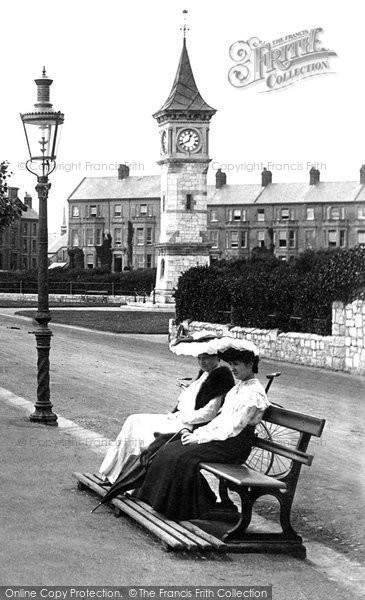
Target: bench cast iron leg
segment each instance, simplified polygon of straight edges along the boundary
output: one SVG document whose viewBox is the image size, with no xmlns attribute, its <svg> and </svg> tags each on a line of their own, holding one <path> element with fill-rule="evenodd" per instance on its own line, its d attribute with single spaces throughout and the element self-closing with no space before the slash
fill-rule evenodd
<svg viewBox="0 0 365 600">
<path fill-rule="evenodd" d="M 223 538 L 224 542 L 231 541 L 238 541 L 242 539 L 251 521 L 252 516 L 252 512 L 253 502 L 250 495 L 247 491 L 240 489 L 239 494 L 241 502 L 241 510 L 240 517 L 238 521 L 234 527 L 227 531 Z"/>
</svg>

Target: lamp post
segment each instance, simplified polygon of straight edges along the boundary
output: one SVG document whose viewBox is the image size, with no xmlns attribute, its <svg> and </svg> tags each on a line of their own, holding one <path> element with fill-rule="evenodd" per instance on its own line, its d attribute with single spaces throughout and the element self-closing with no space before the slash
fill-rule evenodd
<svg viewBox="0 0 365 600">
<path fill-rule="evenodd" d="M 50 87 L 53 81 L 46 76 L 45 68 L 43 68 L 42 76 L 34 81 L 37 86 L 37 101 L 34 106 L 33 112 L 20 114 L 23 124 L 30 158 L 26 164 L 26 169 L 37 177 L 36 189 L 39 201 L 38 252 L 38 308 L 35 318 L 38 324 L 35 331 L 37 354 L 37 400 L 35 404 L 35 410 L 30 416 L 30 421 L 57 426 L 57 415 L 52 412 L 52 405 L 50 401 L 49 370 L 49 362 L 50 344 L 52 333 L 48 326 L 52 316 L 49 311 L 48 264 L 48 237 L 47 214 L 47 202 L 49 190 L 51 186 L 48 179 L 49 175 L 53 172 L 56 166 L 56 152 L 61 126 L 64 120 L 64 115 L 60 112 L 55 112 L 50 101 Z"/>
</svg>

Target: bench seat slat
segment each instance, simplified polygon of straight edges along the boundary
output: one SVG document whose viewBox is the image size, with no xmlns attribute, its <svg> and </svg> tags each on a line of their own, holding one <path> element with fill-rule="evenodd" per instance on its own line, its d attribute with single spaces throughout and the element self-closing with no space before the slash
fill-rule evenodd
<svg viewBox="0 0 365 600">
<path fill-rule="evenodd" d="M 287 486 L 284 482 L 255 471 L 245 466 L 237 465 L 232 465 L 217 463 L 200 463 L 200 468 L 208 471 L 218 476 L 222 476 L 227 480 L 237 485 L 250 487 L 253 486 L 267 488 L 272 488 L 285 490 Z"/>
<path fill-rule="evenodd" d="M 323 431 L 325 424 L 325 419 L 321 419 L 297 412 L 273 406 L 269 406 L 266 410 L 263 416 L 263 421 L 265 421 L 302 432 L 308 433 L 317 437 L 320 437 Z"/>
</svg>

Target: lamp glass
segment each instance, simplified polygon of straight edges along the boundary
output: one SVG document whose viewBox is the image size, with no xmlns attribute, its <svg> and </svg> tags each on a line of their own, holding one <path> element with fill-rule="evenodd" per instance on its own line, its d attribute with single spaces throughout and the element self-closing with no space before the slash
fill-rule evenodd
<svg viewBox="0 0 365 600">
<path fill-rule="evenodd" d="M 60 113 L 44 113 L 34 114 L 21 115 L 24 127 L 30 156 L 31 160 L 40 162 L 47 161 L 55 161 L 57 148 L 59 139 L 60 129 L 63 122 L 63 115 Z"/>
</svg>

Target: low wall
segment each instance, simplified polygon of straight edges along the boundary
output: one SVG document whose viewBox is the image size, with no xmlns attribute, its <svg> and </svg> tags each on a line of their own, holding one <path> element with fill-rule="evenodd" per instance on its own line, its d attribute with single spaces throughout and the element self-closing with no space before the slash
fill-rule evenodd
<svg viewBox="0 0 365 600">
<path fill-rule="evenodd" d="M 249 339 L 259 347 L 261 356 L 265 358 L 330 369 L 345 371 L 358 374 L 365 374 L 365 301 L 357 300 L 346 306 L 339 302 L 334 303 L 332 309 L 332 336 L 323 336 L 305 333 L 283 333 L 276 329 L 272 330 L 263 330 L 255 328 L 233 327 L 223 325 L 192 321 L 189 326 L 189 332 L 204 330 L 210 330 L 218 335 L 229 335 L 233 337 Z"/>
<path fill-rule="evenodd" d="M 85 302 L 90 303 L 99 303 L 106 299 L 108 304 L 114 304 L 118 305 L 122 304 L 126 304 L 127 299 L 132 298 L 129 296 L 95 295 L 89 294 L 84 295 L 78 294 L 71 295 L 67 294 L 49 294 L 49 302 L 57 302 L 66 304 L 75 303 L 85 304 Z M 33 294 L 5 293 L 0 293 L 0 300 L 8 300 L 26 304 L 28 302 L 37 302 L 38 297 L 37 293 Z"/>
</svg>

